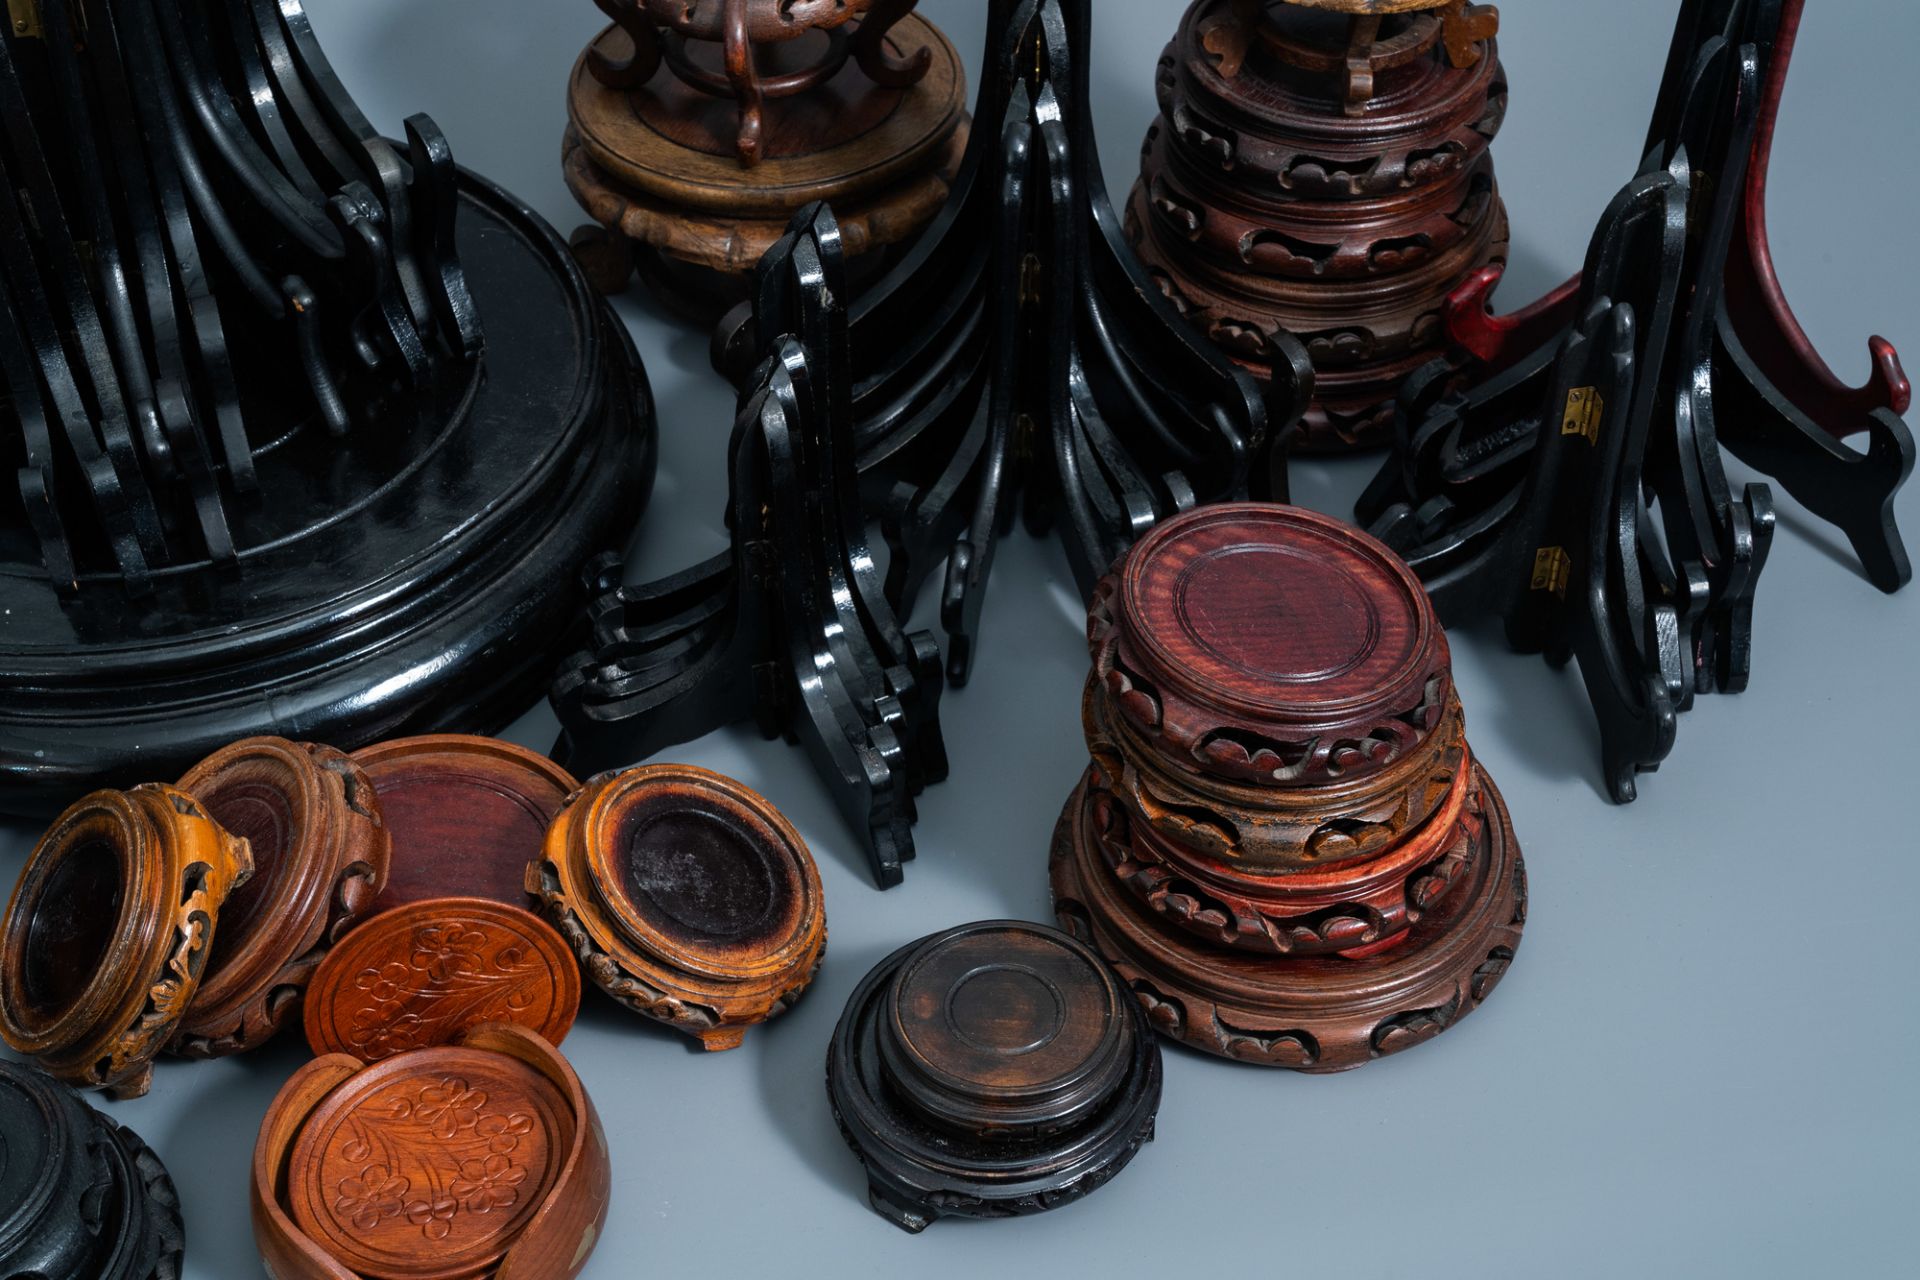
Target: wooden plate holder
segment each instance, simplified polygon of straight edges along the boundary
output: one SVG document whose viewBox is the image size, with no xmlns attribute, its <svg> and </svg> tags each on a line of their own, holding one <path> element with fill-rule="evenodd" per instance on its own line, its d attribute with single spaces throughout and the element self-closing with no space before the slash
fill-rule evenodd
<svg viewBox="0 0 1920 1280">
<path fill-rule="evenodd" d="M 569 1124 L 558 1174 L 548 1186 L 543 1203 L 514 1238 L 497 1265 L 486 1271 L 486 1280 L 566 1280 L 580 1273 L 604 1229 L 611 1191 L 611 1174 L 606 1139 L 598 1115 L 570 1064 L 537 1034 L 512 1024 L 484 1024 L 467 1030 L 456 1047 L 504 1056 L 535 1071 L 565 1099 Z M 286 1204 L 294 1180 L 308 1171 L 292 1167 L 291 1158 L 305 1125 L 329 1099 L 363 1072 L 377 1070 L 347 1055 L 327 1055 L 310 1062 L 290 1079 L 267 1111 L 254 1152 L 251 1199 L 255 1240 L 271 1273 L 285 1280 L 364 1280 L 326 1252 L 299 1228 Z M 431 1070 L 434 1049 L 390 1060 L 393 1064 L 418 1061 L 423 1072 Z M 422 1257 L 432 1256 L 424 1234 Z"/>
</svg>

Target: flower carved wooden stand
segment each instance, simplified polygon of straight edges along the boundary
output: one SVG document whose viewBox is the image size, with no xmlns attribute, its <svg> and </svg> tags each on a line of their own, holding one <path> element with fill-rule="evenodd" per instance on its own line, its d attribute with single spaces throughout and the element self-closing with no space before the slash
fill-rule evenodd
<svg viewBox="0 0 1920 1280">
<path fill-rule="evenodd" d="M 1910 561 L 1894 521 L 1893 502 L 1915 463 L 1914 439 L 1902 419 L 1911 391 L 1890 344 L 1873 338 L 1870 382 L 1850 389 L 1830 373 L 1794 319 L 1773 270 L 1764 217 L 1770 143 L 1804 0 L 1688 0 L 1681 13 L 1640 171 L 1602 215 L 1582 275 L 1519 314 L 1492 316 L 1485 305 L 1499 273 L 1484 271 L 1450 300 L 1450 331 L 1473 359 L 1463 372 L 1436 362 L 1411 381 L 1403 397 L 1395 454 L 1359 502 L 1359 517 L 1415 567 L 1447 620 L 1503 616 L 1513 646 L 1562 662 L 1576 658 L 1599 724 L 1605 783 L 1617 801 L 1634 799 L 1637 773 L 1656 768 L 1675 742 L 1678 715 L 1700 694 L 1744 689 L 1751 669 L 1754 597 L 1775 528 L 1771 488 L 1760 482 L 1735 491 L 1722 460 L 1723 449 L 1777 483 L 1847 537 L 1869 581 L 1891 593 L 1911 579 Z"/>
<path fill-rule="evenodd" d="M 1506 216 L 1495 184 L 1490 145 L 1504 118 L 1508 92 L 1494 43 L 1498 11 L 1461 0 L 1196 0 L 1160 62 L 1157 85 L 1160 110 L 1143 148 L 1142 174 L 1127 205 L 1127 236 L 1175 306 L 1239 365 L 1264 379 L 1273 375 L 1275 334 L 1296 333 L 1315 363 L 1317 395 L 1302 419 L 1294 447 L 1319 450 L 1373 446 L 1388 440 L 1395 396 L 1403 380 L 1444 349 L 1443 311 L 1448 294 L 1477 269 L 1506 259 Z"/>
</svg>

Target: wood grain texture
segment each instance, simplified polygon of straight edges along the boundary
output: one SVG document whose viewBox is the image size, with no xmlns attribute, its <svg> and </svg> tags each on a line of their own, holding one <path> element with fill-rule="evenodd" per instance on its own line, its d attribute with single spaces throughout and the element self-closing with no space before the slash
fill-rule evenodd
<svg viewBox="0 0 1920 1280">
<path fill-rule="evenodd" d="M 731 46 L 724 60 L 712 44 L 671 44 L 642 80 L 629 51 L 649 38 L 630 21 L 608 28 L 584 51 L 570 78 L 563 168 L 570 190 L 602 231 L 575 237 L 580 258 L 602 290 L 623 289 L 629 270 L 680 308 L 711 320 L 747 295 L 753 265 L 782 235 L 789 217 L 814 200 L 830 201 L 841 218 L 848 256 L 874 267 L 928 224 L 946 201 L 967 135 L 964 65 L 942 32 L 897 2 L 875 7 L 876 27 L 863 22 L 851 41 L 855 56 L 834 61 L 838 33 L 827 30 L 855 14 L 842 8 L 807 19 L 799 11 L 748 4 L 746 33 L 769 21 L 778 30 L 740 51 L 763 86 L 786 86 L 763 102 L 739 99 Z M 630 67 L 610 81 L 605 69 L 616 62 Z"/>
<path fill-rule="evenodd" d="M 711 1051 L 735 1047 L 748 1028 L 781 1013 L 799 998 L 816 973 L 826 945 L 826 914 L 817 868 L 802 838 L 764 797 L 732 779 L 687 765 L 653 765 L 597 777 L 589 782 L 549 830 L 542 856 L 526 868 L 526 882 L 596 985 L 627 1007 L 692 1035 Z"/>
<path fill-rule="evenodd" d="M 489 1022 L 514 1022 L 537 1032 L 552 1045 L 562 1043 L 577 1014 L 582 986 L 577 965 L 563 940 L 533 912 L 477 897 L 420 900 L 377 916 L 347 935 L 321 963 L 309 989 L 304 1015 L 305 1034 L 315 1054 L 343 1053 L 374 1063 L 408 1051 L 453 1042 L 473 1026 Z"/>
<path fill-rule="evenodd" d="M 1122 798 L 1152 832 L 1261 874 L 1328 868 L 1371 857 L 1390 847 L 1432 817 L 1451 793 L 1466 755 L 1463 714 L 1455 697 L 1436 728 L 1423 742 L 1383 768 L 1305 788 L 1278 788 L 1195 774 L 1170 763 L 1114 706 L 1101 684 L 1090 679 L 1083 695 L 1083 727 L 1101 786 Z"/>
<path fill-rule="evenodd" d="M 1250 1063 L 1318 1073 L 1348 1070 L 1430 1039 L 1479 1007 L 1503 976 L 1518 946 L 1526 915 L 1525 868 L 1504 803 L 1483 770 L 1477 770 L 1469 813 L 1476 812 L 1488 835 L 1485 851 L 1395 947 L 1363 958 L 1272 956 L 1208 945 L 1141 904 L 1103 866 L 1090 820 L 1087 790 L 1076 788 L 1056 830 L 1050 868 L 1055 908 L 1063 927 L 1094 946 L 1132 988 L 1156 1029 L 1199 1050 Z"/>
<path fill-rule="evenodd" d="M 30 854 L 0 927 L 0 1037 L 58 1078 L 80 1087 L 107 1089 L 114 1097 L 138 1097 L 150 1086 L 152 1060 L 178 1031 L 203 978 L 220 908 L 254 867 L 247 843 L 220 828 L 193 797 L 165 784 L 145 784 L 126 791 L 98 791 L 85 796 L 57 818 Z"/>
<path fill-rule="evenodd" d="M 835 1032 L 828 1064 L 828 1092 L 844 1136 L 868 1170 L 870 1203 L 879 1214 L 915 1233 L 940 1216 L 1007 1217 L 1043 1211 L 1082 1197 L 1112 1178 L 1152 1136 L 1160 1089 L 1159 1051 L 1131 995 L 1093 951 L 1054 929 L 1025 922 L 986 921 L 945 930 L 901 949 L 868 974 L 851 998 Z"/>
<path fill-rule="evenodd" d="M 1295 443 L 1310 450 L 1382 444 L 1400 382 L 1443 349 L 1448 294 L 1479 267 L 1506 261 L 1507 225 L 1488 150 L 1506 112 L 1506 79 L 1494 50 L 1497 10 L 1463 3 L 1339 9 L 1239 0 L 1195 0 L 1156 73 L 1160 114 L 1149 130 L 1140 177 L 1127 206 L 1127 234 L 1165 293 L 1210 339 L 1256 376 L 1270 377 L 1278 334 L 1297 334 L 1314 362 L 1317 394 Z"/>
<path fill-rule="evenodd" d="M 484 897 L 518 908 L 531 905 L 522 885 L 525 864 L 537 855 L 547 827 L 579 784 L 566 770 L 542 754 L 493 738 L 447 734 L 388 740 L 360 750 L 351 757 L 371 780 L 392 848 L 387 887 L 373 905 L 375 913 L 416 901 L 453 895 Z"/>
<path fill-rule="evenodd" d="M 1444 718 L 1451 686 L 1448 644 L 1418 580 L 1386 547 L 1346 523 L 1299 508 L 1250 502 L 1208 506 L 1161 523 L 1138 542 L 1115 573 L 1096 585 L 1087 625 L 1095 675 L 1120 713 L 1172 763 L 1193 773 L 1266 786 L 1309 786 L 1381 770 L 1417 748 Z"/>
<path fill-rule="evenodd" d="M 219 931 L 198 990 L 169 1051 L 193 1058 L 217 1057 L 259 1046 L 296 1014 L 307 983 L 331 946 L 367 912 L 386 885 L 390 846 L 370 780 L 347 756 L 329 747 L 265 737 L 239 741 L 207 758 L 181 778 L 179 788 L 200 800 L 210 816 L 232 834 L 249 842 L 255 872 L 222 906 Z"/>
<path fill-rule="evenodd" d="M 256 1241 L 270 1273 L 284 1280 L 360 1280 L 360 1276 L 436 1280 L 485 1275 L 494 1280 L 565 1280 L 580 1273 L 604 1229 L 612 1185 L 607 1145 L 597 1114 L 573 1070 L 550 1044 L 522 1026 L 494 1023 L 471 1027 L 456 1044 L 414 1051 L 371 1067 L 343 1054 L 318 1057 L 289 1080 L 269 1109 L 255 1147 L 251 1200 Z"/>
<path fill-rule="evenodd" d="M 176 1193 L 165 1168 L 137 1136 L 87 1106 L 75 1093 L 28 1065 L 0 1060 L 0 1274 L 25 1280 L 144 1280 L 177 1275 L 185 1241 Z"/>
</svg>

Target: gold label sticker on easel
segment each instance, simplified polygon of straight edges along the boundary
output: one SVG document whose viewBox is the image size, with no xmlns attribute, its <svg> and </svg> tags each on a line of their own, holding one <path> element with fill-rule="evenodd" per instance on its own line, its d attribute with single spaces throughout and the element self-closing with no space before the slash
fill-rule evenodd
<svg viewBox="0 0 1920 1280">
<path fill-rule="evenodd" d="M 1541 548 L 1536 551 L 1530 589 L 1550 591 L 1563 599 L 1570 581 L 1571 560 L 1564 548 L 1556 546 Z"/>
<path fill-rule="evenodd" d="M 25 38 L 44 39 L 43 27 L 37 0 L 6 0 L 13 31 L 16 35 Z"/>
<path fill-rule="evenodd" d="M 1585 437 L 1590 444 L 1597 440 L 1604 403 L 1602 398 L 1594 387 L 1578 387 L 1570 390 L 1567 397 L 1562 425 L 1562 435 L 1579 435 Z"/>
</svg>

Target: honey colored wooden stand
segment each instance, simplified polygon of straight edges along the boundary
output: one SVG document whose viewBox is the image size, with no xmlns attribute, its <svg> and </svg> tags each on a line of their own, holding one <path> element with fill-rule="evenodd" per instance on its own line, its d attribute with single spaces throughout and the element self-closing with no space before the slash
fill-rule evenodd
<svg viewBox="0 0 1920 1280">
<path fill-rule="evenodd" d="M 202 983 L 221 907 L 254 870 L 248 843 L 223 831 L 192 796 L 164 784 L 145 784 L 127 791 L 99 791 L 84 797 L 59 816 L 34 848 L 11 897 L 0 933 L 0 1037 L 59 1079 L 83 1088 L 102 1088 L 115 1098 L 141 1097 L 150 1087 L 153 1059 L 178 1032 Z"/>
<path fill-rule="evenodd" d="M 1331 451 L 1386 443 L 1396 394 L 1403 380 L 1444 349 L 1443 307 L 1450 292 L 1479 267 L 1506 260 L 1507 226 L 1488 150 L 1505 114 L 1508 87 L 1494 47 L 1497 10 L 1460 0 L 1195 0 L 1160 63 L 1156 83 L 1161 114 L 1150 128 L 1127 217 L 1128 237 L 1175 305 L 1235 361 L 1263 379 L 1272 376 L 1278 337 L 1289 330 L 1305 343 L 1316 372 L 1316 397 L 1302 420 L 1295 447 Z"/>
<path fill-rule="evenodd" d="M 624 1006 L 692 1036 L 710 1052 L 738 1047 L 747 1029 L 780 1014 L 798 1000 L 818 970 L 826 946 L 826 916 L 818 870 L 801 836 L 764 797 L 730 778 L 691 766 L 655 765 L 597 777 L 584 787 L 550 828 L 543 855 L 526 869 L 526 882 L 596 985 Z"/>
<path fill-rule="evenodd" d="M 1481 1004 L 1511 963 L 1525 919 L 1525 869 L 1503 800 L 1468 749 L 1445 637 L 1416 578 L 1381 545 L 1344 523 L 1293 507 L 1234 503 L 1190 512 L 1153 529 L 1097 588 L 1088 628 L 1094 668 L 1082 706 L 1092 763 L 1067 804 L 1052 840 L 1051 883 L 1060 922 L 1114 965 L 1161 1032 L 1219 1056 L 1313 1072 L 1346 1070 L 1432 1037 Z"/>
<path fill-rule="evenodd" d="M 598 289 L 618 293 L 636 267 L 644 284 L 669 305 L 708 322 L 747 297 L 754 263 L 784 233 L 790 216 L 812 200 L 830 200 L 839 216 L 855 278 L 871 277 L 932 220 L 944 203 L 966 141 L 965 74 L 956 52 L 938 29 L 898 0 L 787 3 L 774 0 L 606 0 L 600 6 L 617 20 L 582 53 L 568 86 L 569 126 L 562 149 L 566 183 L 595 223 L 573 235 L 574 253 Z"/>
</svg>

